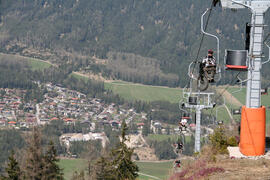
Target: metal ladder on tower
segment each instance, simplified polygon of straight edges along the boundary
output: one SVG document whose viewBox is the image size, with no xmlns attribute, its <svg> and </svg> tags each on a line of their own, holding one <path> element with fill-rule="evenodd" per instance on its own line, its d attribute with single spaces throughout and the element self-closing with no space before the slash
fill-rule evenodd
<svg viewBox="0 0 270 180">
<path fill-rule="evenodd" d="M 262 52 L 263 42 L 264 22 L 264 12 L 260 13 L 256 12 L 255 14 L 254 12 L 252 19 L 253 21 L 251 25 L 252 27 L 252 37 L 251 39 L 252 41 L 250 45 L 250 53 L 249 51 L 250 62 L 249 60 L 250 65 L 249 67 L 251 68 L 248 73 L 248 77 L 249 81 L 248 81 L 250 89 L 247 95 L 246 103 L 248 107 L 255 108 L 259 107 L 261 103 L 261 92 L 260 94 L 261 88 L 261 79 L 260 74 L 261 64 Z"/>
</svg>

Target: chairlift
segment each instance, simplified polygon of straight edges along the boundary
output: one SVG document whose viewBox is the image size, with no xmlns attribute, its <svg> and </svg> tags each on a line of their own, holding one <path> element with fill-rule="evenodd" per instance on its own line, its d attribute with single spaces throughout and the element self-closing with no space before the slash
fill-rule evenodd
<svg viewBox="0 0 270 180">
<path fill-rule="evenodd" d="M 248 69 L 248 51 L 246 50 L 225 50 L 225 59 L 224 57 L 225 69 L 228 70 L 245 71 L 249 70 Z"/>
<path fill-rule="evenodd" d="M 174 168 L 180 168 L 181 166 L 181 161 L 179 160 L 175 160 L 174 163 Z"/>
<path fill-rule="evenodd" d="M 208 89 L 209 84 L 212 83 L 219 81 L 221 78 L 221 69 L 219 66 L 219 41 L 218 37 L 212 34 L 205 32 L 204 27 L 204 22 L 203 22 L 205 14 L 210 10 L 208 9 L 202 14 L 201 19 L 201 32 L 206 35 L 215 38 L 217 42 L 217 52 L 216 50 L 217 58 L 215 64 L 204 66 L 202 62 L 192 62 L 189 66 L 188 73 L 189 77 L 196 81 L 197 82 L 197 86 L 200 91 L 204 91 Z M 199 63 L 199 68 L 197 71 L 196 68 L 195 68 Z M 193 71 L 196 70 L 195 72 Z M 217 75 L 218 73 L 218 77 Z"/>
<path fill-rule="evenodd" d="M 222 121 L 218 121 L 218 123 L 217 121 L 218 125 L 223 125 L 225 123 Z"/>
<path fill-rule="evenodd" d="M 239 109 L 233 109 L 232 112 L 233 115 L 240 115 L 241 113 L 241 108 Z"/>
<path fill-rule="evenodd" d="M 188 120 L 189 122 L 191 118 L 190 117 L 189 113 L 183 113 L 183 114 L 179 123 L 179 130 L 183 133 L 185 133 L 187 130 Z"/>
<path fill-rule="evenodd" d="M 261 94 L 264 95 L 268 95 L 268 88 L 262 88 L 261 90 Z"/>
<path fill-rule="evenodd" d="M 198 97 L 196 96 L 190 96 L 188 99 L 188 103 L 191 105 L 197 105 L 197 103 Z"/>
</svg>

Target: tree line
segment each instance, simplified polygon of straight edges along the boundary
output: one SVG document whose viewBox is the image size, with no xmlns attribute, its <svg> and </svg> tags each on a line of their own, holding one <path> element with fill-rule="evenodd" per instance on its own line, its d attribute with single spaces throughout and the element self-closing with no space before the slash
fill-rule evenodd
<svg viewBox="0 0 270 180">
<path fill-rule="evenodd" d="M 90 57 L 95 56 L 106 60 L 108 52 L 112 52 L 131 53 L 145 57 L 153 58 L 157 60 L 161 70 L 165 74 L 172 73 L 178 76 L 180 85 L 184 86 L 188 80 L 187 76 L 182 75 L 187 72 L 188 63 L 195 60 L 201 36 L 200 29 L 200 17 L 204 10 L 210 6 L 212 1 L 208 0 L 202 1 L 191 0 L 187 2 L 183 1 L 173 0 L 169 2 L 165 0 L 152 0 L 144 1 L 124 0 L 106 1 L 101 2 L 97 0 L 63 1 L 54 0 L 38 2 L 34 0 L 28 1 L 3 0 L 0 11 L 2 16 L 3 26 L 0 31 L 1 37 L 0 41 L 1 47 L 1 52 L 18 53 L 30 56 L 40 57 L 44 56 L 52 61 L 69 61 L 68 55 L 77 53 L 78 57 L 86 56 Z M 207 31 L 216 34 L 220 37 L 221 45 L 221 49 L 244 49 L 244 37 L 245 24 L 250 21 L 249 11 L 245 10 L 240 10 L 234 13 L 223 10 L 219 7 L 214 7 Z M 207 49 L 215 49 L 215 43 L 211 38 L 206 38 L 201 48 L 200 58 L 206 56 Z M 131 73 L 122 73 L 121 77 L 130 80 L 146 82 L 150 83 L 150 80 L 132 79 Z M 269 18 L 266 18 L 266 23 L 269 24 Z"/>
<path fill-rule="evenodd" d="M 0 180 L 21 180 L 25 179 L 42 180 L 47 180 L 55 179 L 59 180 L 63 179 L 63 169 L 60 168 L 58 163 L 59 159 L 57 155 L 57 151 L 53 142 L 51 141 L 44 146 L 42 143 L 42 131 L 36 126 L 29 134 L 30 136 L 26 139 L 25 149 L 18 151 L 13 147 L 9 150 L 10 155 L 4 169 L 0 173 Z M 125 143 L 127 141 L 126 136 L 127 126 L 124 120 L 122 123 L 121 135 L 121 139 L 117 145 L 111 149 L 97 149 L 95 144 L 87 145 L 87 153 L 85 159 L 88 160 L 88 168 L 78 173 L 76 171 L 73 175 L 73 180 L 86 179 L 108 179 L 115 180 L 136 179 L 139 170 L 137 165 L 132 161 L 133 149 L 128 147 Z"/>
</svg>

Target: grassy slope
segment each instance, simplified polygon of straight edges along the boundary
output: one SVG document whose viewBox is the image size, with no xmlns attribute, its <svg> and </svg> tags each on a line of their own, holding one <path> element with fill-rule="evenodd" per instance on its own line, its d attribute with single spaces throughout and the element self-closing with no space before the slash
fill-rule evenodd
<svg viewBox="0 0 270 180">
<path fill-rule="evenodd" d="M 20 61 L 24 61 L 28 62 L 32 69 L 33 70 L 41 70 L 51 67 L 49 66 L 53 66 L 51 64 L 45 61 L 39 59 L 27 57 L 17 55 L 7 54 L 0 53 L 0 58 L 10 59 L 14 59 Z"/>
<path fill-rule="evenodd" d="M 29 58 L 28 61 L 33 70 L 41 70 L 51 67 L 52 65 L 44 61 L 36 60 L 38 59 Z"/>
<path fill-rule="evenodd" d="M 115 82 L 109 82 L 111 83 L 106 82 L 105 84 L 105 88 L 110 89 L 115 93 L 128 100 L 137 100 L 148 101 L 146 102 L 161 100 L 168 101 L 172 103 L 178 103 L 181 97 L 182 92 L 181 89 L 175 88 L 171 88 L 156 86 L 150 86 L 138 84 L 129 83 Z"/>
<path fill-rule="evenodd" d="M 266 120 L 267 124 L 270 124 L 270 111 L 268 107 L 270 106 L 270 94 L 266 95 L 263 95 L 261 96 L 262 104 L 263 105 L 266 107 Z M 233 94 L 233 96 L 237 98 L 242 104 L 245 104 L 246 90 L 246 88 L 243 88 L 240 92 L 234 93 Z M 238 89 L 240 88 L 231 87 L 233 88 L 228 88 L 228 91 L 231 93 L 237 90 Z"/>
<path fill-rule="evenodd" d="M 166 179 L 168 176 L 172 167 L 172 163 L 171 161 L 168 161 L 164 162 L 136 162 L 139 168 L 139 172 L 145 174 L 157 177 L 162 179 Z M 81 159 L 61 159 L 59 163 L 60 167 L 63 169 L 64 173 L 64 177 L 66 180 L 70 180 L 72 176 L 72 175 L 75 171 L 79 172 L 84 169 L 85 169 L 87 165 L 85 160 Z M 146 176 L 141 175 L 140 174 L 139 179 L 150 179 Z"/>
<path fill-rule="evenodd" d="M 174 164 L 170 161 L 165 161 L 167 162 L 136 162 L 139 168 L 139 172 L 149 175 L 151 175 L 157 177 L 161 179 L 167 179 L 169 174 L 170 174 L 170 170 L 172 169 L 173 165 Z M 145 176 L 140 175 L 139 179 L 152 179 Z"/>
<path fill-rule="evenodd" d="M 162 100 L 164 101 L 168 101 L 172 103 L 178 103 L 182 96 L 182 90 L 178 88 L 172 88 L 157 86 L 153 86 L 140 84 L 136 84 L 122 81 L 115 81 L 113 82 L 105 82 L 104 84 L 106 89 L 108 89 L 112 90 L 115 94 L 119 94 L 119 95 L 127 100 L 140 100 L 149 102 L 154 101 Z M 72 76 L 73 76 L 79 79 L 87 80 L 89 78 L 82 76 L 73 73 Z"/>
</svg>

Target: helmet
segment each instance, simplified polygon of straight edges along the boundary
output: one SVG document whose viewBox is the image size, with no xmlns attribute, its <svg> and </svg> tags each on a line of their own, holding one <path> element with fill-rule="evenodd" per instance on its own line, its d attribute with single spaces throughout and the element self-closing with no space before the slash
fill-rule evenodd
<svg viewBox="0 0 270 180">
<path fill-rule="evenodd" d="M 208 52 L 208 54 L 213 54 L 213 50 L 211 49 L 209 49 Z"/>
</svg>

